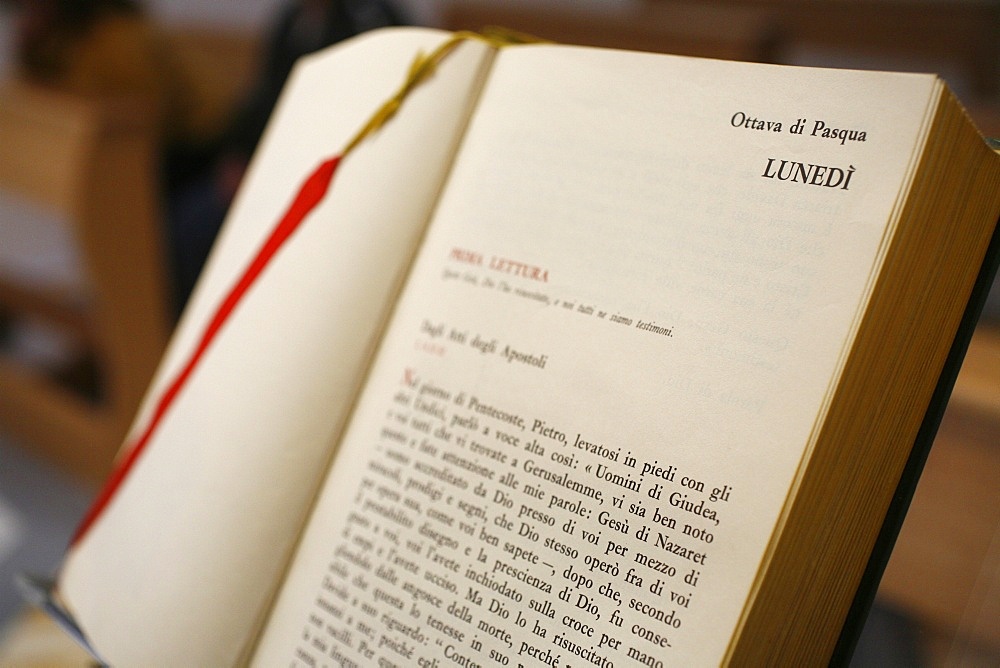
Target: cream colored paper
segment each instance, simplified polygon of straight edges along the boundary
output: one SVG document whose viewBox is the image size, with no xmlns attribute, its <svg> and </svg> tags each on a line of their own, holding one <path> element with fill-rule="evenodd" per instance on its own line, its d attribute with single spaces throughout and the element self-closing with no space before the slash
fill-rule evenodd
<svg viewBox="0 0 1000 668">
<path fill-rule="evenodd" d="M 394 294 L 434 201 L 466 117 L 471 93 L 490 50 L 479 44 L 464 45 L 406 102 L 406 112 L 341 165 L 332 190 L 271 264 L 231 318 L 101 519 L 69 554 L 60 579 L 60 593 L 103 658 L 115 665 L 224 665 L 236 662 L 250 640 L 282 571 Z M 296 70 L 226 224 L 224 232 L 135 426 L 140 431 L 159 395 L 182 366 L 217 305 L 286 208 L 302 181 L 321 161 L 335 155 L 380 104 L 397 89 L 417 51 L 433 48 L 445 35 L 433 31 L 409 30 L 371 34 L 307 59 Z"/>
<path fill-rule="evenodd" d="M 938 84 L 933 77 L 803 70 L 549 46 L 508 49 L 497 57 L 431 227 L 257 655 L 258 664 L 385 660 L 398 665 L 554 665 L 663 660 L 665 665 L 715 665 L 722 659 L 751 589 L 759 565 L 833 386 L 920 147 Z M 780 160 L 802 163 L 802 178 L 777 179 Z"/>
</svg>

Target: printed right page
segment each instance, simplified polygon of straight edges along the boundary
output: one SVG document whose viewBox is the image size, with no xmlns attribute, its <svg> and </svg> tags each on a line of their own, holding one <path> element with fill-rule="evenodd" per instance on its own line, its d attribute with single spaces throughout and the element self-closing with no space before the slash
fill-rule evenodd
<svg viewBox="0 0 1000 668">
<path fill-rule="evenodd" d="M 351 659 L 368 666 L 380 658 L 409 665 L 622 665 L 629 659 L 652 665 L 714 665 L 723 659 L 801 462 L 821 422 L 923 140 L 939 86 L 935 77 L 786 68 L 556 46 L 506 48 L 497 58 L 433 220 L 261 645 L 260 663 Z"/>
</svg>

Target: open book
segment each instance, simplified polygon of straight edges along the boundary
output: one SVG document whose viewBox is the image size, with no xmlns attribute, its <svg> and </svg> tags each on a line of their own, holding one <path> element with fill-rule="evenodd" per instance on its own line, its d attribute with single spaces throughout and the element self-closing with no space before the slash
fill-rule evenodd
<svg viewBox="0 0 1000 668">
<path fill-rule="evenodd" d="M 432 50 L 447 34 L 403 28 L 369 34 L 303 60 L 289 83 L 206 270 L 135 423 L 134 436 L 158 426 L 67 556 L 57 594 L 102 658 L 115 665 L 703 665 L 824 659 L 834 644 L 948 355 L 1000 213 L 1000 163 L 935 76 L 791 68 L 550 45 L 497 48 L 474 40 L 460 44 L 405 100 L 398 114 L 339 164 L 333 181 L 228 316 L 165 412 L 160 409 L 230 291 L 314 168 L 336 152 L 396 88 L 417 52 Z"/>
</svg>

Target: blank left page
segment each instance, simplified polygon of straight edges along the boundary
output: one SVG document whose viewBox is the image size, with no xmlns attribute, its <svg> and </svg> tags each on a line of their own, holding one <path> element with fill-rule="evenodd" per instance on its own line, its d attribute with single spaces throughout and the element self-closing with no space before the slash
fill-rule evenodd
<svg viewBox="0 0 1000 668">
<path fill-rule="evenodd" d="M 244 298 L 157 429 L 156 435 L 97 522 L 67 556 L 59 591 L 103 658 L 115 665 L 225 665 L 237 661 L 263 613 L 289 553 L 391 302 L 435 199 L 471 103 L 472 89 L 491 51 L 481 44 L 464 45 L 405 101 L 406 112 L 343 161 L 330 190 Z M 322 161 L 334 155 L 401 83 L 415 55 L 443 41 L 445 33 L 413 29 L 372 33 L 306 59 L 293 74 L 198 288 L 132 431 L 141 431 L 161 393 L 185 363 L 212 313 L 286 208 L 305 177 Z"/>
</svg>

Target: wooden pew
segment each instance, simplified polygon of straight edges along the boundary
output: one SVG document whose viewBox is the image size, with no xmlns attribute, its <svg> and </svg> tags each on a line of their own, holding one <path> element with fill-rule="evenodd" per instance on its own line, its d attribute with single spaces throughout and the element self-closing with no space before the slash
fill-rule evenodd
<svg viewBox="0 0 1000 668">
<path fill-rule="evenodd" d="M 0 206 L 0 246 L 16 258 L 16 229 L 42 235 L 41 225 L 61 224 L 80 259 L 81 275 L 67 283 L 33 280 L 0 265 L 0 313 L 8 325 L 29 318 L 46 322 L 80 344 L 79 354 L 95 362 L 99 383 L 97 396 L 85 396 L 58 382 L 44 369 L 32 368 L 15 356 L 0 354 L 0 431 L 83 479 L 96 483 L 106 475 L 165 345 L 170 325 L 158 198 L 154 133 L 142 109 L 123 101 L 86 100 L 12 82 L 0 90 Z M 25 207 L 38 216 L 24 215 Z"/>
</svg>

